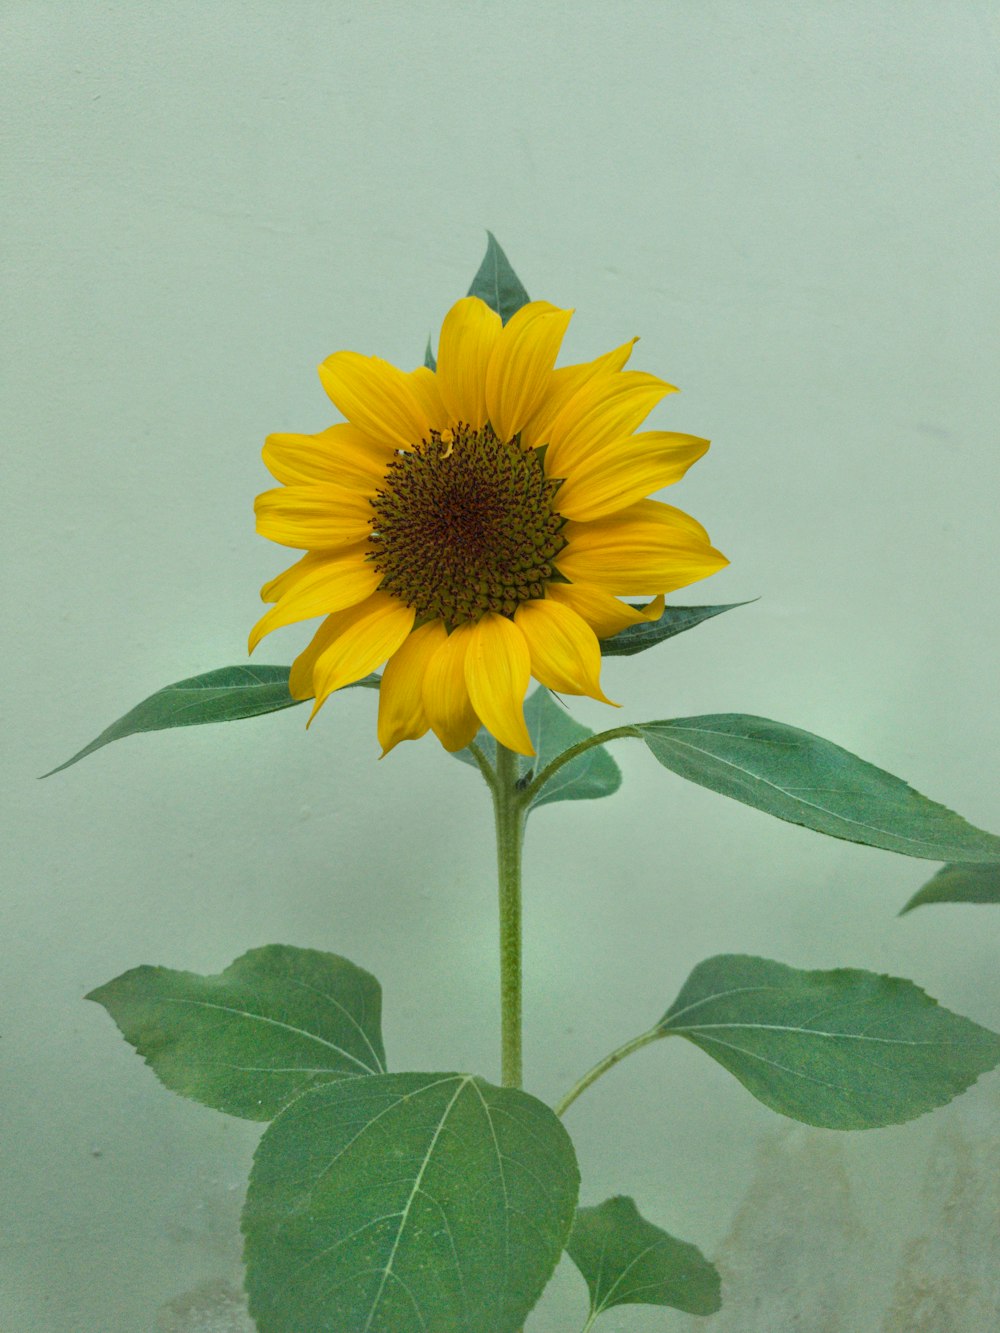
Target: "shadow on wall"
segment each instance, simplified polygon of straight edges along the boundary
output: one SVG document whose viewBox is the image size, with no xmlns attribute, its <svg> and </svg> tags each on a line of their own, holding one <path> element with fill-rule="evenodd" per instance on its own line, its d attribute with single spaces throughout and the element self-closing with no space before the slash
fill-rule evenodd
<svg viewBox="0 0 1000 1333">
<path fill-rule="evenodd" d="M 844 1145 L 838 1135 L 789 1125 L 760 1149 L 756 1175 L 716 1258 L 723 1285 L 723 1310 L 708 1320 L 687 1319 L 682 1327 L 704 1333 L 861 1333 L 979 1333 L 1000 1325 L 1000 1097 L 996 1094 L 971 1110 L 956 1106 L 937 1130 L 930 1146 L 922 1196 L 915 1204 L 892 1291 L 880 1300 L 865 1276 L 871 1273 L 870 1233 L 860 1221 L 844 1160 Z"/>
</svg>

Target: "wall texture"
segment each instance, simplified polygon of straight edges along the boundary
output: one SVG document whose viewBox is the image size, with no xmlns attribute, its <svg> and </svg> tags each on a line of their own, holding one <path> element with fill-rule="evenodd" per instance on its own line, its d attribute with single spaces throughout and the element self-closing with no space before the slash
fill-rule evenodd
<svg viewBox="0 0 1000 1333">
<path fill-rule="evenodd" d="M 3 1196 L 0 1325 L 10 1333 L 242 1330 L 236 1218 L 257 1129 L 170 1096 L 127 1048 L 85 991 L 140 961 L 214 972 L 247 948 L 273 939 L 345 953 L 384 980 L 387 1044 L 395 1066 L 496 1069 L 496 980 L 489 805 L 471 773 L 426 740 L 376 763 L 373 698 L 358 690 L 329 705 L 307 736 L 300 713 L 127 741 L 40 785 L 41 774 L 159 685 L 244 658 L 259 584 L 282 568 L 281 552 L 253 536 L 251 500 L 267 483 L 258 448 L 270 430 L 316 430 L 332 420 L 314 366 L 342 346 L 413 365 L 495 230 L 532 294 L 577 308 L 565 352 L 578 360 L 641 333 L 634 363 L 682 386 L 652 423 L 713 437 L 713 450 L 671 497 L 702 520 L 733 566 L 679 601 L 762 599 L 642 657 L 611 662 L 607 687 L 632 719 L 729 710 L 769 715 L 833 737 L 989 828 L 998 828 L 997 576 L 997 15 L 987 0 L 757 0 L 623 0 L 622 4 L 180 0 L 169 5 L 10 0 L 3 76 L 9 293 L 4 309 L 5 765 Z M 973 1333 L 1000 1320 L 996 1270 L 1000 1080 L 993 1074 L 950 1108 L 902 1128 L 840 1137 L 781 1123 L 696 1050 L 652 1048 L 596 1087 L 567 1117 L 583 1163 L 585 1201 L 631 1192 L 647 1215 L 721 1259 L 729 1308 L 707 1329 Z M 672 780 L 641 752 L 621 747 L 625 789 L 603 804 L 543 809 L 528 834 L 528 1086 L 553 1099 L 593 1060 L 661 1013 L 694 963 L 717 951 L 756 952 L 801 966 L 849 964 L 910 976 L 958 1012 L 1000 1026 L 1000 914 L 989 908 L 928 908 L 897 921 L 897 910 L 934 867 L 821 839 Z M 527 1326 L 530 1333 L 563 1333 L 583 1323 L 584 1285 L 566 1265 Z M 636 1309 L 606 1323 L 622 1333 L 689 1328 L 686 1317 Z M 269 640 L 262 661 L 289 661 L 304 639 L 295 629 Z M 593 703 L 574 710 L 592 726 L 606 721 Z"/>
</svg>

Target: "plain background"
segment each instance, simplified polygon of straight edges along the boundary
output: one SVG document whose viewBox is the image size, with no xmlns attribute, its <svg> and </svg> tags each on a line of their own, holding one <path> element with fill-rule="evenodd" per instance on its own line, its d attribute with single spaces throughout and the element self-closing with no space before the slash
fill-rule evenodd
<svg viewBox="0 0 1000 1333">
<path fill-rule="evenodd" d="M 335 419 L 314 373 L 320 359 L 344 346 L 413 366 L 495 231 L 532 295 L 577 308 L 564 355 L 585 359 L 640 333 L 633 364 L 682 386 L 650 423 L 712 437 L 713 450 L 667 498 L 701 518 L 733 566 L 677 601 L 761 600 L 641 657 L 608 663 L 605 686 L 624 711 L 573 705 L 589 725 L 718 711 L 758 712 L 828 735 L 987 827 L 1000 828 L 997 663 L 997 9 L 986 0 L 548 3 L 70 3 L 8 2 L 3 78 L 9 290 L 4 305 L 5 766 L 2 1326 L 7 1333 L 122 1333 L 243 1328 L 230 1291 L 239 1287 L 238 1207 L 258 1129 L 167 1094 L 84 992 L 141 961 L 214 973 L 247 948 L 274 940 L 342 952 L 381 977 L 392 1066 L 498 1072 L 491 811 L 474 774 L 426 739 L 376 763 L 375 699 L 361 690 L 330 703 L 307 736 L 304 713 L 131 739 L 42 784 L 35 779 L 164 683 L 243 660 L 260 587 L 290 556 L 253 535 L 252 497 L 269 483 L 258 450 L 271 430 L 318 430 Z M 649 1218 L 721 1259 L 729 1309 L 702 1329 L 979 1331 L 995 1317 L 997 1075 L 945 1110 L 901 1128 L 847 1136 L 790 1128 L 693 1047 L 670 1042 L 647 1050 L 599 1083 L 566 1117 L 583 1166 L 585 1202 L 629 1192 Z M 626 784 L 611 801 L 543 809 L 527 833 L 527 1085 L 552 1100 L 597 1058 L 659 1016 L 696 962 L 716 952 L 757 952 L 801 967 L 860 966 L 912 977 L 952 1009 L 1000 1027 L 1000 916 L 990 907 L 896 912 L 936 867 L 818 837 L 681 783 L 635 746 L 617 746 Z M 528 1333 L 577 1330 L 585 1318 L 583 1282 L 563 1264 Z M 689 1328 L 685 1315 L 633 1308 L 604 1317 L 608 1333 Z M 269 639 L 259 660 L 287 663 L 306 640 L 296 628 Z M 951 1286 L 937 1317 L 912 1303 Z"/>
</svg>

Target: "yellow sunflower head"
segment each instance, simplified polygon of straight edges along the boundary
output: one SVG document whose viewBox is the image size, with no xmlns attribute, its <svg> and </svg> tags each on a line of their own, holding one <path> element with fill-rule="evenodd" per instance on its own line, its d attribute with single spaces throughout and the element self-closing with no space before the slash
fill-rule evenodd
<svg viewBox="0 0 1000 1333">
<path fill-rule="evenodd" d="M 325 390 L 347 421 L 314 435 L 271 435 L 263 459 L 280 486 L 257 498 L 257 530 L 265 537 L 306 554 L 261 591 L 272 606 L 250 633 L 250 651 L 270 630 L 321 615 L 326 617 L 291 669 L 290 690 L 297 699 L 315 698 L 313 717 L 330 693 L 385 665 L 379 693 L 378 737 L 384 752 L 431 729 L 450 752 L 467 746 L 483 724 L 501 744 L 526 755 L 534 753 L 522 713 L 530 677 L 555 691 L 608 701 L 600 686 L 600 639 L 662 612 L 663 595 L 708 576 L 727 564 L 699 523 L 676 508 L 643 497 L 677 480 L 708 449 L 708 441 L 684 434 L 636 430 L 672 386 L 649 374 L 624 370 L 635 339 L 591 362 L 554 368 L 571 313 L 539 301 L 524 305 L 506 324 L 480 298 L 459 299 L 443 320 L 436 368 L 405 372 L 380 359 L 345 351 L 333 354 L 318 368 Z M 642 612 L 617 599 L 629 595 L 655 598 Z"/>
</svg>

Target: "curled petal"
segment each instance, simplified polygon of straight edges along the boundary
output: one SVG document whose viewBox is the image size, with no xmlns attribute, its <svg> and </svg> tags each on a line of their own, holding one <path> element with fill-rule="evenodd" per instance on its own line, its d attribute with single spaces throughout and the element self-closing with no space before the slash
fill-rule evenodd
<svg viewBox="0 0 1000 1333">
<path fill-rule="evenodd" d="M 531 755 L 535 753 L 524 719 L 523 704 L 531 673 L 531 659 L 525 636 L 510 619 L 489 611 L 474 625 L 465 661 L 465 677 L 471 703 L 483 724 L 500 743 L 521 754 Z"/>
<path fill-rule="evenodd" d="M 405 373 L 384 360 L 342 350 L 330 356 L 319 367 L 320 378 L 328 395 L 348 421 L 376 441 L 398 448 L 408 448 L 429 437 L 430 423 Z"/>
<path fill-rule="evenodd" d="M 656 596 L 645 608 L 637 609 L 622 602 L 615 596 L 595 586 L 578 583 L 552 583 L 547 590 L 547 600 L 553 600 L 575 611 L 591 628 L 599 640 L 609 637 L 632 625 L 658 620 L 663 613 L 665 602 L 663 594 Z"/>
<path fill-rule="evenodd" d="M 472 623 L 461 625 L 446 637 L 428 661 L 423 679 L 422 700 L 431 727 L 446 750 L 453 752 L 463 749 L 473 740 L 479 728 L 480 722 L 469 696 L 465 674 L 466 656 L 471 643 Z"/>
<path fill-rule="evenodd" d="M 639 371 L 594 377 L 575 395 L 561 412 L 550 430 L 545 462 L 546 473 L 554 477 L 569 477 L 576 466 L 596 451 L 631 434 L 662 399 L 677 389 L 656 377 Z"/>
<path fill-rule="evenodd" d="M 430 724 L 422 698 L 424 678 L 429 661 L 447 637 L 443 621 L 435 620 L 412 631 L 388 661 L 383 672 L 379 691 L 378 738 L 383 750 L 383 757 L 403 740 L 416 739 L 425 734 Z"/>
<path fill-rule="evenodd" d="M 276 480 L 287 485 L 320 482 L 327 482 L 372 491 L 379 484 L 395 452 L 390 446 L 379 444 L 348 423 L 340 423 L 314 435 L 283 433 L 268 436 L 263 449 L 263 461 Z"/>
<path fill-rule="evenodd" d="M 376 592 L 363 602 L 327 617 L 319 632 L 324 637 L 312 665 L 312 684 L 315 697 L 314 716 L 330 693 L 362 678 L 386 661 L 398 648 L 412 629 L 415 614 L 412 608 L 383 592 Z"/>
<path fill-rule="evenodd" d="M 562 411 L 593 378 L 622 370 L 639 338 L 632 338 L 621 346 L 589 362 L 553 369 L 545 394 L 538 407 L 522 430 L 522 442 L 529 447 L 537 447 L 548 442 L 552 426 Z"/>
<path fill-rule="evenodd" d="M 587 621 L 568 606 L 558 601 L 547 598 L 523 602 L 515 612 L 514 623 L 524 636 L 529 648 L 532 675 L 546 687 L 564 693 L 589 696 L 605 703 L 612 703 L 600 687 L 601 652 L 597 637 Z"/>
<path fill-rule="evenodd" d="M 335 555 L 307 556 L 279 578 L 285 579 L 275 605 L 258 622 L 250 634 L 249 649 L 251 653 L 265 635 L 283 626 L 345 609 L 364 600 L 374 593 L 381 579 L 371 563 L 365 560 L 366 544 L 362 543 Z M 274 591 L 276 580 L 264 588 L 270 592 Z"/>
<path fill-rule="evenodd" d="M 441 396 L 454 422 L 461 421 L 478 430 L 487 420 L 486 393 L 487 370 L 502 327 L 500 317 L 479 298 L 470 296 L 456 302 L 446 316 L 441 331 L 438 350 L 437 377 Z"/>
<path fill-rule="evenodd" d="M 256 499 L 257 532 L 262 536 L 283 545 L 306 550 L 327 550 L 357 543 L 367 537 L 371 531 L 372 509 L 367 495 L 359 491 L 330 483 L 280 487 L 263 493 Z"/>
<path fill-rule="evenodd" d="M 610 516 L 590 522 L 568 521 L 563 530 L 567 545 L 558 558 L 558 568 L 571 582 L 589 584 L 613 593 L 639 595 L 657 591 L 670 592 L 711 575 L 729 563 L 725 556 L 711 546 L 702 526 L 681 511 L 654 501 L 641 501 Z"/>
<path fill-rule="evenodd" d="M 643 432 L 612 443 L 578 461 L 560 487 L 558 495 L 558 509 L 566 518 L 586 521 L 605 516 L 681 479 L 688 468 L 708 451 L 709 441 L 694 436 L 663 432 Z"/>
<path fill-rule="evenodd" d="M 490 360 L 485 383 L 486 405 L 490 422 L 499 437 L 505 441 L 516 435 L 536 410 L 544 397 L 559 349 L 573 312 L 562 310 L 545 302 L 531 302 L 517 311 L 500 333 Z"/>
<path fill-rule="evenodd" d="M 411 391 L 425 413 L 431 427 L 439 431 L 443 430 L 453 424 L 452 416 L 444 404 L 438 377 L 429 367 L 420 367 L 405 375 Z"/>
</svg>

